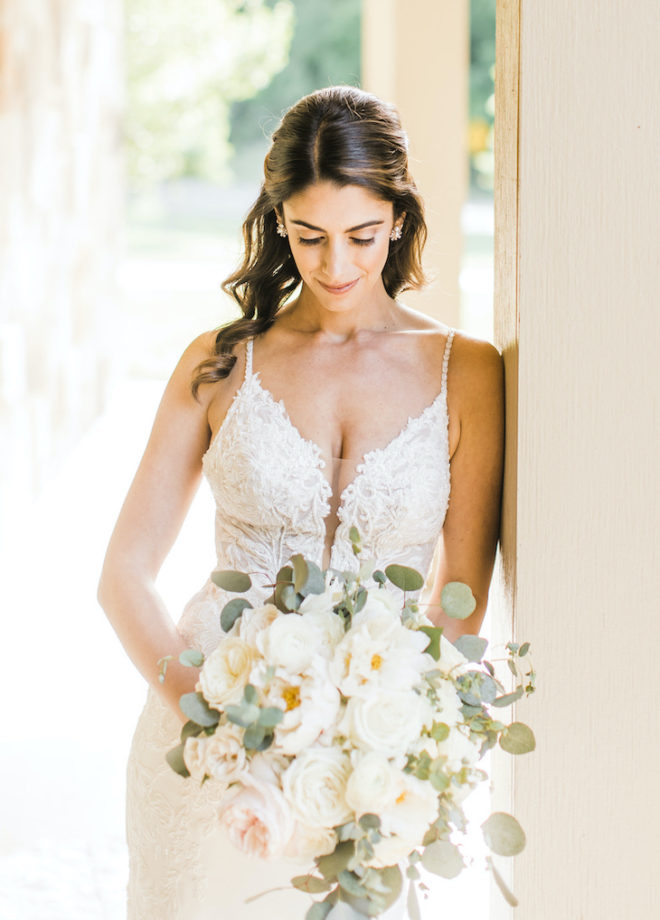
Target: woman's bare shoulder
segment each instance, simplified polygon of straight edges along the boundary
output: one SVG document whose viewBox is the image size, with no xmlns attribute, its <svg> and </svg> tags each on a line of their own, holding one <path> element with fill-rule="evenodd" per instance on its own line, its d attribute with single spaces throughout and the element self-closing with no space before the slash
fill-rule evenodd
<svg viewBox="0 0 660 920">
<path fill-rule="evenodd" d="M 481 406 L 485 402 L 499 401 L 503 388 L 503 373 L 504 369 L 502 356 L 496 346 L 487 340 L 473 336 L 459 329 L 455 329 L 452 345 L 449 367 L 450 386 L 461 405 L 465 409 Z"/>
</svg>

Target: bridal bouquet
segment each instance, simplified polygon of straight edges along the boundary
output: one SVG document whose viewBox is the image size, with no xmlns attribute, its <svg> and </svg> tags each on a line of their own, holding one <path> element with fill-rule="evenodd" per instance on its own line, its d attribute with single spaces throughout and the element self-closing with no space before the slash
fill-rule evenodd
<svg viewBox="0 0 660 920">
<path fill-rule="evenodd" d="M 265 858 L 292 857 L 314 865 L 308 874 L 292 878 L 292 885 L 316 897 L 306 920 L 323 920 L 338 901 L 348 902 L 359 915 L 379 916 L 400 896 L 404 872 L 410 881 L 407 907 L 411 917 L 419 916 L 416 887 L 424 888 L 417 865 L 449 879 L 459 874 L 465 862 L 455 838 L 467 828 L 462 803 L 470 790 L 488 777 L 476 764 L 495 743 L 514 755 L 534 749 L 533 732 L 521 722 L 502 723 L 491 712 L 534 690 L 534 673 L 528 661 L 529 644 L 508 643 L 506 662 L 517 683 L 509 693 L 495 676 L 494 664 L 483 659 L 487 641 L 467 634 L 452 644 L 420 611 L 416 593 L 424 582 L 418 571 L 395 564 L 380 571 L 363 562 L 358 573 L 323 571 L 298 554 L 277 575 L 272 596 L 259 608 L 238 595 L 223 608 L 220 622 L 227 636 L 206 659 L 194 649 L 182 653 L 182 663 L 201 668 L 197 691 L 181 697 L 181 708 L 190 719 L 181 732 L 181 744 L 168 754 L 168 762 L 180 775 L 221 784 L 226 789 L 219 817 L 233 843 L 243 851 Z M 496 811 L 481 827 L 491 853 L 510 856 L 524 848 L 525 834 L 513 816 Z M 467 585 L 454 581 L 444 586 L 440 603 L 448 616 L 466 618 L 476 603 Z M 216 570 L 212 579 L 223 589 L 240 594 L 252 586 L 248 574 Z M 507 900 L 516 903 L 489 857 L 487 862 Z M 355 555 L 360 553 L 359 533 L 351 531 Z M 384 585 L 389 582 L 401 590 L 401 601 Z"/>
</svg>

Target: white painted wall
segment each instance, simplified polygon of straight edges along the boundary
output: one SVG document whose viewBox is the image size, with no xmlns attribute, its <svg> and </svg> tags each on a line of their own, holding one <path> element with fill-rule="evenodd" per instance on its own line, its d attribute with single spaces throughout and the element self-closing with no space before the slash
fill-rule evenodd
<svg viewBox="0 0 660 920">
<path fill-rule="evenodd" d="M 512 589 L 517 637 L 532 640 L 539 692 L 518 708 L 518 717 L 534 725 L 538 751 L 515 761 L 513 809 L 528 833 L 528 847 L 514 863 L 514 886 L 521 903 L 514 915 L 521 920 L 652 920 L 660 915 L 658 864 L 660 718 L 657 705 L 660 638 L 660 484 L 660 178 L 660 7 L 656 0 L 553 0 L 521 1 L 517 215 L 513 202 L 496 231 L 505 237 L 517 218 L 517 254 L 509 284 L 500 284 L 497 307 L 500 329 L 515 335 L 517 307 L 519 322 L 518 451 L 509 464 L 508 525 L 517 514 L 517 536 L 504 552 L 516 555 L 517 577 Z M 516 57 L 516 47 L 498 47 L 500 74 L 503 55 Z M 502 0 L 497 10 L 507 17 L 515 5 Z M 514 916 L 497 903 L 491 916 Z M 517 460 L 517 484 L 510 479 Z"/>
</svg>

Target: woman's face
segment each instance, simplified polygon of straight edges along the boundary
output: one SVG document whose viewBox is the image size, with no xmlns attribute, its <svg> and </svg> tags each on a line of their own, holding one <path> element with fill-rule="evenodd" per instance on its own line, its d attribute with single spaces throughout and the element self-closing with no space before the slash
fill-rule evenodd
<svg viewBox="0 0 660 920">
<path fill-rule="evenodd" d="M 394 215 L 392 203 L 357 185 L 340 186 L 325 180 L 310 186 L 283 202 L 283 217 L 292 254 L 304 284 L 324 308 L 343 311 L 358 303 L 364 304 L 368 296 L 383 296 L 384 290 L 381 274 L 389 254 L 390 234 L 394 225 Z"/>
</svg>

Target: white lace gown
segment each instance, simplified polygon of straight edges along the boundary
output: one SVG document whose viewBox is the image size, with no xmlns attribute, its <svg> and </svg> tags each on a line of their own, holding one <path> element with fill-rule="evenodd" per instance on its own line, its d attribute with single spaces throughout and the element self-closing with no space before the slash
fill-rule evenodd
<svg viewBox="0 0 660 920">
<path fill-rule="evenodd" d="M 290 861 L 265 861 L 243 855 L 229 841 L 217 822 L 218 794 L 212 781 L 200 786 L 175 774 L 165 761 L 165 753 L 179 742 L 180 722 L 150 689 L 133 738 L 127 773 L 127 835 L 130 857 L 128 919 L 140 920 L 302 920 L 311 901 L 308 896 L 288 887 L 247 903 L 247 899 L 267 889 L 287 886 L 291 877 L 310 868 Z M 265 585 L 296 552 L 322 565 L 332 489 L 319 446 L 303 437 L 289 419 L 285 407 L 260 385 L 259 373 L 252 371 L 252 341 L 247 341 L 245 377 L 202 462 L 216 502 L 215 536 L 219 568 L 264 573 L 247 595 L 254 605 L 272 593 Z M 450 490 L 447 395 L 447 369 L 454 330 L 449 329 L 444 354 L 441 389 L 434 401 L 415 417 L 387 445 L 367 453 L 339 497 L 329 566 L 341 570 L 355 570 L 356 564 L 348 531 L 355 524 L 361 534 L 365 558 L 375 558 L 377 568 L 396 561 L 428 574 L 448 506 Z M 186 604 L 178 628 L 191 646 L 208 654 L 223 638 L 219 612 L 231 597 L 210 581 Z M 404 896 L 387 912 L 387 920 L 404 920 L 406 913 Z"/>
</svg>

